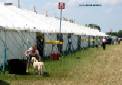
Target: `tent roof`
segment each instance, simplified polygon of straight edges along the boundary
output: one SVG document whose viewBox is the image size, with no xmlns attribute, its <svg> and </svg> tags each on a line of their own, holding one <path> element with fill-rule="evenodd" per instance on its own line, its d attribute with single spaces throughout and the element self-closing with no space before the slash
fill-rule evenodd
<svg viewBox="0 0 122 85">
<path fill-rule="evenodd" d="M 14 6 L 8 6 L 0 5 L 0 11 L 1 9 L 0 14 L 0 26 L 7 27 L 8 27 L 7 29 L 25 30 L 40 31 L 40 32 L 51 33 L 58 33 L 60 32 L 59 23 L 59 19 L 57 19 L 53 17 L 47 17 L 43 15 L 39 14 L 37 14 L 34 12 L 22 9 L 20 9 Z M 88 27 L 82 26 L 75 23 L 72 23 L 68 21 L 62 21 L 62 25 L 61 32 L 64 33 L 72 33 L 80 35 L 85 35 L 102 36 L 106 36 L 106 34 L 98 31 L 99 30 L 91 29 Z"/>
</svg>

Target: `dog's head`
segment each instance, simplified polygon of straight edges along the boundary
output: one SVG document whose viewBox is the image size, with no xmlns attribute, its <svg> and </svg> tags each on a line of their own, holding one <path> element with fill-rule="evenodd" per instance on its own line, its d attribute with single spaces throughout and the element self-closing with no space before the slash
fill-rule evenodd
<svg viewBox="0 0 122 85">
<path fill-rule="evenodd" d="M 31 60 L 33 62 L 37 62 L 38 60 L 34 57 L 32 57 Z"/>
</svg>

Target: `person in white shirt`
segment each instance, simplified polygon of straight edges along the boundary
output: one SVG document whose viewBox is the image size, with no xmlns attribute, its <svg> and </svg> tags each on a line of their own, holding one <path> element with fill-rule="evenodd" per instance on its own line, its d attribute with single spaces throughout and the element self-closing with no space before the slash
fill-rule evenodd
<svg viewBox="0 0 122 85">
<path fill-rule="evenodd" d="M 29 48 L 29 49 L 25 51 L 25 55 L 27 58 L 27 73 L 30 66 L 32 56 L 33 57 L 35 57 L 39 62 L 41 59 L 41 58 L 39 54 L 39 52 L 36 45 L 33 45 L 33 46 Z"/>
</svg>

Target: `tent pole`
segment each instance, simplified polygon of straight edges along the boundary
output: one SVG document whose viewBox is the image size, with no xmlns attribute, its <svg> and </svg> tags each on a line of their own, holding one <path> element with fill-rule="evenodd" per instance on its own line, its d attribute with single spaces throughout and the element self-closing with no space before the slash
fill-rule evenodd
<svg viewBox="0 0 122 85">
<path fill-rule="evenodd" d="M 7 51 L 6 38 L 6 30 L 4 29 L 5 38 L 4 45 L 4 54 L 3 67 L 3 72 L 5 72 L 5 67 L 7 55 Z"/>
<path fill-rule="evenodd" d="M 18 8 L 20 8 L 20 0 L 18 0 Z"/>
</svg>

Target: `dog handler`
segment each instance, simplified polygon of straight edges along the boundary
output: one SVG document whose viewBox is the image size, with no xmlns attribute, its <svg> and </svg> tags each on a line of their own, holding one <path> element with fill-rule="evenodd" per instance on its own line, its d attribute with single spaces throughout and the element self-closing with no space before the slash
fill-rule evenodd
<svg viewBox="0 0 122 85">
<path fill-rule="evenodd" d="M 29 48 L 29 49 L 25 51 L 25 55 L 27 58 L 27 73 L 30 66 L 32 56 L 33 57 L 35 57 L 39 62 L 41 59 L 41 58 L 39 54 L 39 52 L 36 45 L 33 45 L 33 46 Z"/>
</svg>

